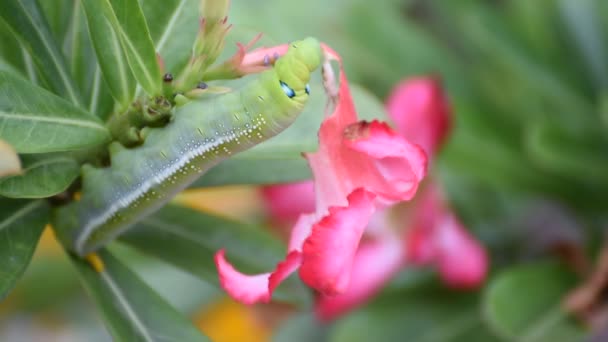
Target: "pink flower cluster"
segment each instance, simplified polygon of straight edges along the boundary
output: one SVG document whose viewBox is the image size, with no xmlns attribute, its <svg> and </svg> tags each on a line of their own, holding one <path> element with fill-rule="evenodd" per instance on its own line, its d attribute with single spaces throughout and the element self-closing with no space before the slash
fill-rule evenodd
<svg viewBox="0 0 608 342">
<path fill-rule="evenodd" d="M 317 291 L 316 312 L 321 319 L 331 319 L 366 301 L 400 270 L 410 264 L 435 266 L 447 284 L 459 287 L 475 287 L 484 280 L 487 267 L 487 259 L 484 249 L 468 234 L 442 198 L 440 187 L 432 182 L 423 187 L 420 199 L 412 203 L 414 215 L 405 222 L 391 222 L 391 212 L 399 209 L 395 205 L 413 198 L 427 172 L 427 155 L 432 157 L 449 131 L 450 110 L 437 81 L 427 78 L 411 79 L 397 86 L 387 102 L 387 109 L 398 127 L 396 132 L 385 123 L 359 121 L 340 58 L 333 50 L 324 45 L 326 57 L 340 62 L 339 86 L 334 107 L 329 109 L 319 131 L 319 150 L 305 156 L 312 170 L 314 181 L 266 187 L 263 191 L 272 214 L 280 221 L 294 222 L 286 258 L 271 272 L 257 275 L 245 275 L 234 269 L 226 259 L 223 249 L 218 252 L 215 259 L 222 287 L 235 299 L 246 304 L 269 301 L 275 288 L 294 271 L 298 270 L 302 281 Z M 331 76 L 329 68 L 324 71 Z"/>
</svg>

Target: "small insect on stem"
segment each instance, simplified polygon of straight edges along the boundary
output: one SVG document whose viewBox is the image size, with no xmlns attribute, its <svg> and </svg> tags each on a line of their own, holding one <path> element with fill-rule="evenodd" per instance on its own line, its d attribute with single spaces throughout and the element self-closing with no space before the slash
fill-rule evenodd
<svg viewBox="0 0 608 342">
<path fill-rule="evenodd" d="M 207 89 L 208 87 L 208 85 L 204 82 L 200 82 L 198 83 L 196 88 L 201 89 Z"/>
<path fill-rule="evenodd" d="M 172 82 L 174 78 L 172 74 L 170 73 L 165 73 L 163 77 L 163 81 L 166 83 L 168 83 Z"/>
</svg>

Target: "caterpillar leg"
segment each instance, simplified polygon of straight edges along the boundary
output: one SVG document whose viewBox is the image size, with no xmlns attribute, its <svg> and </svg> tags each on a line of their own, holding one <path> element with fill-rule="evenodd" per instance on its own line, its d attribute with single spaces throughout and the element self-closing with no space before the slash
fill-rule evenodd
<svg viewBox="0 0 608 342">
<path fill-rule="evenodd" d="M 98 273 L 102 273 L 105 269 L 105 264 L 104 264 L 102 259 L 95 253 L 91 253 L 87 255 L 86 255 L 84 259 L 88 262 L 91 267 Z"/>
</svg>

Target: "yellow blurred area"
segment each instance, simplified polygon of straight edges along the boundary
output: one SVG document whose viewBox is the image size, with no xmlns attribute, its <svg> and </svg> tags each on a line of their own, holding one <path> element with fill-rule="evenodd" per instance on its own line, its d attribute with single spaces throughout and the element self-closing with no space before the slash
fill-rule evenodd
<svg viewBox="0 0 608 342">
<path fill-rule="evenodd" d="M 214 304 L 206 310 L 198 314 L 194 319 L 196 325 L 214 342 L 257 342 L 270 341 L 271 331 L 264 323 L 256 313 L 253 307 L 243 305 L 235 302 L 227 298 L 225 298 Z"/>
<path fill-rule="evenodd" d="M 34 255 L 34 258 L 38 257 L 42 257 L 52 255 L 57 255 L 63 253 L 62 248 L 60 244 L 57 240 L 50 224 L 47 224 L 45 227 Z"/>
<path fill-rule="evenodd" d="M 177 195 L 173 201 L 184 206 L 203 211 L 216 214 L 230 218 L 244 221 L 260 215 L 264 212 L 264 203 L 256 187 L 248 186 L 228 186 L 230 187 L 207 188 L 187 190 Z"/>
</svg>

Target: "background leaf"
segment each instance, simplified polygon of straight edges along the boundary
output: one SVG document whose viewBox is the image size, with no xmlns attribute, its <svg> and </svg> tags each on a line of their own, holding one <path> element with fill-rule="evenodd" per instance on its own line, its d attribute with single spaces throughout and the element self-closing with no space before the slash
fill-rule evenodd
<svg viewBox="0 0 608 342">
<path fill-rule="evenodd" d="M 379 340 L 388 342 L 395 341 L 448 342 L 472 341 L 489 342 L 497 340 L 483 325 L 474 294 L 461 294 L 444 289 L 428 280 L 420 285 L 381 295 L 369 305 L 337 322 L 331 332 L 329 341 L 334 342 Z"/>
<path fill-rule="evenodd" d="M 113 338 L 118 341 L 208 341 L 187 319 L 180 314 L 146 284 L 107 251 L 100 251 L 99 255 L 105 266 L 104 270 L 98 273 L 87 263 L 79 259 L 71 258 L 77 268 L 87 292 L 95 301 Z"/>
<path fill-rule="evenodd" d="M 510 340 L 525 341 L 549 341 L 554 340 L 565 341 L 581 341 L 583 331 L 570 320 L 562 310 L 560 306 L 564 295 L 576 284 L 576 278 L 561 264 L 544 262 L 518 266 L 505 270 L 492 280 L 484 295 L 484 307 L 487 320 L 498 334 Z"/>
<path fill-rule="evenodd" d="M 173 205 L 168 205 L 152 216 L 140 222 L 137 226 L 121 236 L 120 240 L 138 249 L 147 254 L 155 256 L 187 271 L 211 283 L 218 285 L 217 271 L 214 262 L 214 253 L 225 247 L 229 259 L 240 271 L 253 273 L 269 271 L 285 257 L 285 246 L 261 227 L 244 224 L 216 216 L 206 214 L 190 209 Z M 281 301 L 287 301 L 304 304 L 310 300 L 307 290 L 296 279 L 291 278 L 280 286 L 275 293 L 275 298 Z"/>
<path fill-rule="evenodd" d="M 136 81 L 131 72 L 118 35 L 114 30 L 111 19 L 106 15 L 101 15 L 104 11 L 104 2 L 93 0 L 82 0 L 83 7 L 85 11 L 90 38 L 93 44 L 103 77 L 110 91 L 120 106 L 120 108 L 125 108 L 129 105 L 135 94 Z"/>
<path fill-rule="evenodd" d="M 0 269 L 0 300 L 2 300 L 13 287 L 15 283 L 21 276 L 27 267 L 35 250 L 37 243 L 44 226 L 47 222 L 49 214 L 49 209 L 47 203 L 43 201 L 19 201 L 4 199 L 0 198 L 0 262 L 2 266 Z"/>
<path fill-rule="evenodd" d="M 18 153 L 38 153 L 71 150 L 91 147 L 102 144 L 108 141 L 110 137 L 106 128 L 98 119 L 79 108 L 41 88 L 35 86 L 25 80 L 5 72 L 0 72 L 0 136 L 14 147 Z"/>
<path fill-rule="evenodd" d="M 149 95 L 160 95 L 161 90 L 162 78 L 161 72 L 158 64 L 154 45 L 151 39 L 147 24 L 139 4 L 139 0 L 103 0 L 103 12 L 106 17 L 113 26 L 114 30 L 120 39 L 132 72 L 142 88 L 147 91 Z"/>
<path fill-rule="evenodd" d="M 69 100 L 74 104 L 82 106 L 83 102 L 80 93 L 73 80 L 61 51 L 49 28 L 47 21 L 38 5 L 36 0 L 8 0 L 3 2 L 3 6 L 0 7 L 0 16 L 8 25 L 14 35 L 18 37 L 21 43 L 30 54 L 37 68 L 38 73 L 44 78 L 45 82 L 53 92 Z"/>
<path fill-rule="evenodd" d="M 200 0 L 178 0 L 174 1 L 158 0 L 146 0 L 141 3 L 142 10 L 148 24 L 152 40 L 156 50 L 160 55 L 163 60 L 167 72 L 172 73 L 175 77 L 190 58 L 194 41 L 199 28 L 199 10 Z"/>
<path fill-rule="evenodd" d="M 13 198 L 42 198 L 49 197 L 66 190 L 71 183 L 77 178 L 80 172 L 80 166 L 77 161 L 66 156 L 48 156 L 44 157 L 26 156 L 24 159 L 24 168 L 22 174 L 15 176 L 0 179 L 0 195 Z"/>
</svg>

